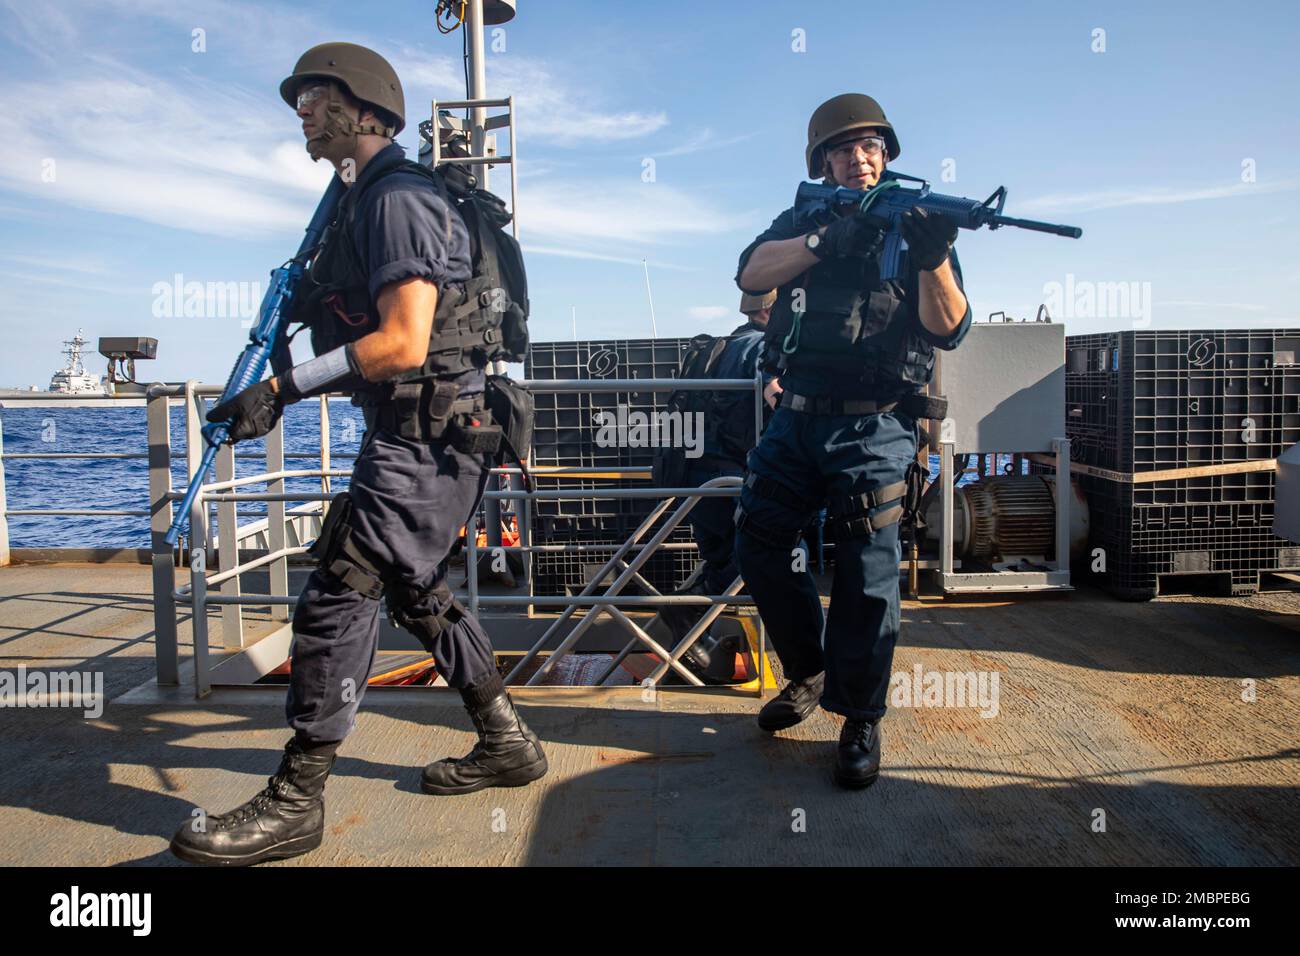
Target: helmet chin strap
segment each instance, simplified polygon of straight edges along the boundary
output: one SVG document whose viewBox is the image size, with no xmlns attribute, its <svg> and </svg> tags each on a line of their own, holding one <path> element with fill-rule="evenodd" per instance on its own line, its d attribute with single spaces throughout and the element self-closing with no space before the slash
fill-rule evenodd
<svg viewBox="0 0 1300 956">
<path fill-rule="evenodd" d="M 358 136 L 365 134 L 379 135 L 391 139 L 395 134 L 395 127 L 381 125 L 374 123 L 361 123 L 348 116 L 344 110 L 344 104 L 335 83 L 330 83 L 326 110 L 327 118 L 321 132 L 309 139 L 306 144 L 306 148 L 313 161 L 318 161 L 323 156 L 326 145 L 336 139 L 347 141 L 351 152 L 355 152 Z"/>
</svg>

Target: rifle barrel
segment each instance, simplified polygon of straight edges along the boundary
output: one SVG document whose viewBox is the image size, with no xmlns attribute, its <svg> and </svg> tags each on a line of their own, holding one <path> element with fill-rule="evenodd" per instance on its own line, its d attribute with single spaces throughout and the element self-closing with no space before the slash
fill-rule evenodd
<svg viewBox="0 0 1300 956">
<path fill-rule="evenodd" d="M 1072 238 L 1080 238 L 1082 234 L 1081 228 L 1032 220 L 1003 216 L 992 217 L 990 225 L 1004 226 L 1010 226 Z"/>
</svg>

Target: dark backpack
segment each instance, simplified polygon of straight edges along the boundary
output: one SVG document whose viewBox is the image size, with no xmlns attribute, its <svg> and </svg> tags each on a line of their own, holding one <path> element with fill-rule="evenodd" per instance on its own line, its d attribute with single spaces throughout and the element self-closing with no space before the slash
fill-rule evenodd
<svg viewBox="0 0 1300 956">
<path fill-rule="evenodd" d="M 513 219 L 503 200 L 489 192 L 474 188 L 472 177 L 456 176 L 457 168 L 448 166 L 446 175 L 410 160 L 398 159 L 381 168 L 363 186 L 367 190 L 386 176 L 400 172 L 414 172 L 429 180 L 442 197 L 459 212 L 468 232 L 473 284 L 482 290 L 480 308 L 502 311 L 498 342 L 490 344 L 487 361 L 523 362 L 529 342 L 527 323 L 529 309 L 526 274 L 519 242 L 504 228 Z M 338 218 L 326 235 L 335 238 L 328 247 L 336 265 L 326 271 L 331 281 L 325 285 L 317 284 L 318 263 L 314 263 L 304 280 L 301 305 L 295 302 L 291 320 L 310 326 L 314 353 L 320 355 L 375 329 L 374 317 L 346 328 L 333 321 L 321 321 L 320 299 L 333 292 L 342 295 L 346 313 L 369 313 L 371 303 L 359 257 L 352 245 L 351 233 L 360 194 L 351 192 L 343 200 Z"/>
<path fill-rule="evenodd" d="M 438 177 L 434 173 L 444 191 L 465 222 L 469 236 L 473 276 L 495 276 L 494 285 L 505 293 L 499 304 L 505 308 L 501 326 L 502 340 L 499 351 L 492 359 L 519 363 L 525 359 L 529 342 L 527 323 L 529 311 L 527 280 L 521 247 L 513 235 L 505 228 L 513 218 L 501 198 L 490 192 L 475 188 L 465 188 L 460 178 L 455 176 Z"/>
<path fill-rule="evenodd" d="M 726 336 L 717 337 L 702 333 L 693 337 L 681 359 L 675 377 L 683 380 L 712 378 L 731 338 Z M 679 487 L 684 480 L 689 465 L 683 447 L 662 447 L 656 451 L 652 467 L 652 482 L 659 487 Z M 717 393 L 700 390 L 672 392 L 665 410 L 684 414 L 704 412 L 706 425 L 716 422 L 717 418 L 709 413 L 715 409 L 718 395 L 729 396 L 733 393 Z"/>
</svg>

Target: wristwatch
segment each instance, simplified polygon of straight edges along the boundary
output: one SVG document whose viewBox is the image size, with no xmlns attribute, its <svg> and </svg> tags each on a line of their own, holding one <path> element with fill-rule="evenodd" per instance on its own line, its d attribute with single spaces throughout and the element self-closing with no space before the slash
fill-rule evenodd
<svg viewBox="0 0 1300 956">
<path fill-rule="evenodd" d="M 818 231 L 814 231 L 809 233 L 805 236 L 804 243 L 806 249 L 819 259 L 822 259 L 824 255 L 824 245 L 822 237 Z"/>
</svg>

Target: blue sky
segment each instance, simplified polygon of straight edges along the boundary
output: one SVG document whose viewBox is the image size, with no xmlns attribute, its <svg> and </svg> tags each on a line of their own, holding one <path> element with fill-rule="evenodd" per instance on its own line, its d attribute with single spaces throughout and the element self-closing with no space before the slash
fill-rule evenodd
<svg viewBox="0 0 1300 956">
<path fill-rule="evenodd" d="M 616 3 L 522 0 L 501 52 L 489 53 L 489 92 L 518 98 L 521 237 L 528 254 L 535 340 L 570 339 L 573 308 L 581 338 L 650 335 L 642 259 L 648 260 L 660 336 L 729 331 L 737 321 L 736 255 L 789 202 L 800 179 L 808 113 L 830 95 L 855 89 L 879 98 L 899 133 L 903 152 L 893 168 L 932 179 L 937 191 L 982 198 L 1002 183 L 1011 191 L 1006 212 L 1080 225 L 1079 241 L 1008 231 L 963 233 L 959 248 L 976 317 L 998 310 L 1031 317 L 1052 283 L 1135 283 L 1148 293 L 1146 318 L 1154 329 L 1300 325 L 1293 302 L 1300 290 L 1294 247 L 1300 165 L 1294 98 L 1300 83 L 1294 40 L 1300 15 L 1290 3 L 946 3 L 696 2 Z M 406 87 L 409 127 L 398 139 L 412 151 L 431 98 L 462 98 L 461 38 L 436 33 L 431 3 L 201 3 L 190 0 L 59 0 L 37 5 L 1 0 L 0 61 L 4 161 L 0 166 L 0 385 L 46 384 L 68 335 L 155 335 L 161 342 L 151 379 L 223 381 L 247 334 L 237 316 L 156 317 L 157 282 L 258 283 L 294 250 L 329 171 L 309 162 L 294 115 L 277 97 L 277 84 L 308 45 L 338 38 L 371 45 L 395 63 Z M 1132 327 L 1141 318 L 1066 307 L 1070 334 Z M 492 186 L 508 193 L 508 169 L 497 168 Z M 206 52 L 192 51 L 195 28 L 205 30 Z M 646 159 L 654 159 L 654 182 L 642 181 Z"/>
</svg>

